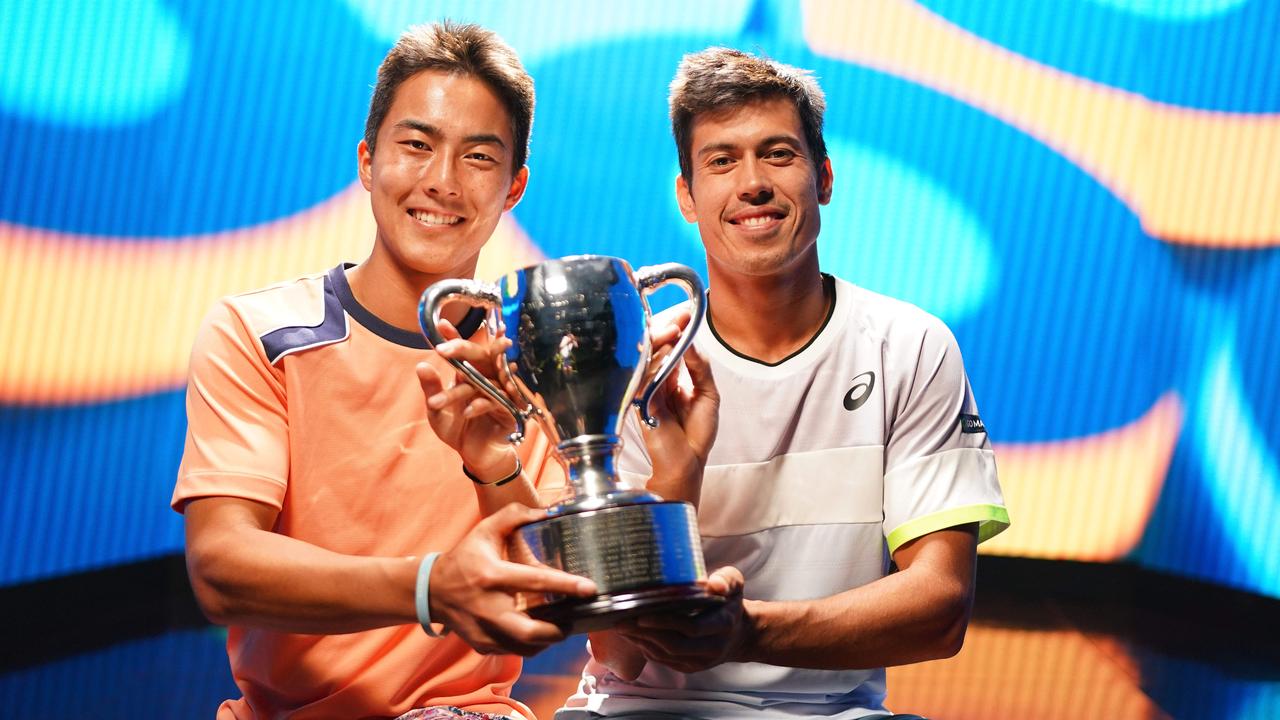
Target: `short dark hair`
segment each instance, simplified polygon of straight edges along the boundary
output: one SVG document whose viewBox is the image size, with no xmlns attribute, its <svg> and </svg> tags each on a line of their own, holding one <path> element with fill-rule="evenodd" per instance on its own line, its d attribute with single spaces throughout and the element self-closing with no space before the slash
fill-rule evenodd
<svg viewBox="0 0 1280 720">
<path fill-rule="evenodd" d="M 523 167 L 527 160 L 535 98 L 533 81 L 512 48 L 493 32 L 473 24 L 460 24 L 446 20 L 437 23 L 412 26 L 401 35 L 380 66 L 367 117 L 364 138 L 371 152 L 375 149 L 377 134 L 392 104 L 399 85 L 418 73 L 430 70 L 473 76 L 485 83 L 498 97 L 510 117 L 514 157 L 513 171 Z"/>
<path fill-rule="evenodd" d="M 677 147 L 681 173 L 687 183 L 692 183 L 691 130 L 695 116 L 741 106 L 751 102 L 784 97 L 792 101 L 798 112 L 806 141 L 816 167 L 826 161 L 827 153 L 822 130 L 826 103 L 824 94 L 810 71 L 805 70 L 729 48 L 712 47 L 705 50 L 684 56 L 670 85 L 669 103 L 673 134 Z"/>
</svg>

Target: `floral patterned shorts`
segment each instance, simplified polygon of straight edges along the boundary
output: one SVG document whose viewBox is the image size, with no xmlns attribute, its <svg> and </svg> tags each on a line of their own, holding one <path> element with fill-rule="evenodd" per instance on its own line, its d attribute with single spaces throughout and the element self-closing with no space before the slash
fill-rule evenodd
<svg viewBox="0 0 1280 720">
<path fill-rule="evenodd" d="M 400 716 L 395 720 L 510 720 L 510 716 L 468 711 L 452 706 L 440 706 L 436 707 L 415 709 Z"/>
</svg>

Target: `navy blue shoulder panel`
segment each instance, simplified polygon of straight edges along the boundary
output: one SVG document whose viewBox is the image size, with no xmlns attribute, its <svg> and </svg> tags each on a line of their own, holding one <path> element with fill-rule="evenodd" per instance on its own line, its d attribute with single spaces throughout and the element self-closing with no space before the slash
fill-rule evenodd
<svg viewBox="0 0 1280 720">
<path fill-rule="evenodd" d="M 280 358 L 292 353 L 337 342 L 347 337 L 348 333 L 347 319 L 331 278 L 326 274 L 323 287 L 324 307 L 324 317 L 321 323 L 315 326 L 294 326 L 280 328 L 262 335 L 260 339 L 270 364 L 274 365 Z"/>
<path fill-rule="evenodd" d="M 357 301 L 351 289 L 345 272 L 352 265 L 342 264 L 330 270 L 326 280 L 326 293 L 331 282 L 343 309 L 360 325 L 382 338 L 395 344 L 415 349 L 426 350 L 432 348 L 420 330 L 407 330 L 393 325 L 383 320 Z M 480 328 L 486 317 L 486 311 L 481 308 L 472 308 L 457 325 L 460 336 L 469 338 Z"/>
</svg>

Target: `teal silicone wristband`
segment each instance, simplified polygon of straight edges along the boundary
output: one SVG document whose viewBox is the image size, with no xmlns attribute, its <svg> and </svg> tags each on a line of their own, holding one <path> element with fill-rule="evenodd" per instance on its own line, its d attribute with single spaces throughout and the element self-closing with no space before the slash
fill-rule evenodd
<svg viewBox="0 0 1280 720">
<path fill-rule="evenodd" d="M 430 617 L 429 598 L 429 585 L 431 569 L 441 553 L 437 552 L 431 552 L 426 555 L 421 562 L 418 571 L 415 592 L 415 602 L 417 618 L 425 633 L 431 637 L 443 637 L 449 633 L 447 628 L 438 633 L 431 627 L 432 622 Z"/>
</svg>

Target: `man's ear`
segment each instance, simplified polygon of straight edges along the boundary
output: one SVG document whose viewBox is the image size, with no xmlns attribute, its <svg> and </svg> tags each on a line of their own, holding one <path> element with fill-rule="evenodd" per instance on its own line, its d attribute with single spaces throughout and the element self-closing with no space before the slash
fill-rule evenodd
<svg viewBox="0 0 1280 720">
<path fill-rule="evenodd" d="M 371 191 L 372 185 L 372 151 L 369 147 L 367 141 L 361 140 L 357 147 L 358 161 L 358 175 L 362 185 L 367 191 Z"/>
<path fill-rule="evenodd" d="M 528 165 L 523 165 L 513 176 L 504 205 L 504 211 L 508 211 L 515 207 L 521 199 L 526 189 L 529 175 Z"/>
<path fill-rule="evenodd" d="M 676 177 L 675 186 L 677 201 L 682 215 L 687 222 L 692 223 L 697 223 L 697 217 L 692 196 L 691 191 L 682 173 Z"/>
<path fill-rule="evenodd" d="M 833 186 L 833 172 L 830 157 L 826 157 L 818 171 L 818 197 L 820 204 L 824 205 L 829 203 L 831 199 Z"/>
</svg>

